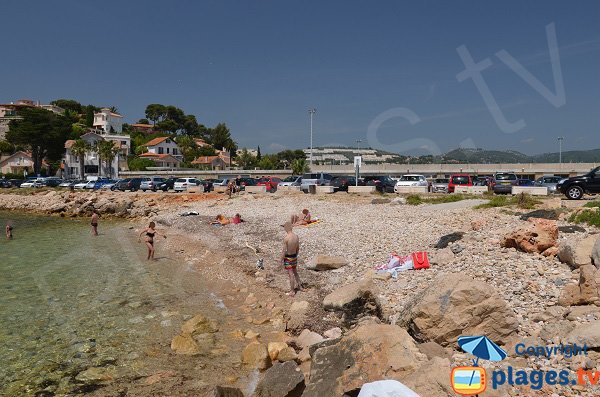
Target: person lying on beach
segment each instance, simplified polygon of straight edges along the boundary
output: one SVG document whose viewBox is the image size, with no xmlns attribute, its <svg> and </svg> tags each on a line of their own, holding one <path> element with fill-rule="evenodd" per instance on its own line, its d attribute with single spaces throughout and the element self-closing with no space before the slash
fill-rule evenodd
<svg viewBox="0 0 600 397">
<path fill-rule="evenodd" d="M 227 225 L 231 223 L 230 219 L 229 219 L 221 214 L 218 214 L 215 220 L 210 223 L 213 225 L 220 225 L 222 226 Z"/>
<path fill-rule="evenodd" d="M 148 227 L 141 231 L 139 236 L 138 241 L 141 242 L 141 238 L 145 233 L 145 240 L 148 250 L 148 255 L 147 260 L 154 260 L 155 249 L 154 246 L 154 239 L 155 235 L 161 236 L 166 239 L 167 237 L 166 235 L 162 235 L 157 231 L 155 229 L 155 222 L 150 222 Z"/>
<path fill-rule="evenodd" d="M 294 297 L 297 291 L 302 291 L 300 278 L 297 272 L 297 265 L 299 249 L 300 245 L 298 236 L 293 231 L 293 226 L 290 222 L 286 222 L 283 226 L 286 233 L 283 242 L 283 248 L 281 258 L 281 260 L 285 270 L 287 270 L 290 283 L 290 292 L 286 295 Z"/>
<path fill-rule="evenodd" d="M 239 224 L 244 221 L 239 213 L 236 213 L 234 217 L 231 219 L 231 223 L 234 224 Z"/>
<path fill-rule="evenodd" d="M 7 223 L 5 228 L 6 238 L 8 239 L 12 239 L 13 237 L 12 232 L 13 228 L 10 222 L 8 223 Z"/>
</svg>

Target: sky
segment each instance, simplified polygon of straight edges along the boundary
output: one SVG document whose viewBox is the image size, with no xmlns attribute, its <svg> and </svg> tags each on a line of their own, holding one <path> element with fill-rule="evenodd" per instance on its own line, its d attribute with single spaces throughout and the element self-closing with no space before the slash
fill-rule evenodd
<svg viewBox="0 0 600 397">
<path fill-rule="evenodd" d="M 273 0 L 251 1 L 160 1 L 150 0 L 106 1 L 61 0 L 38 2 L 3 0 L 0 32 L 4 38 L 0 55 L 0 103 L 28 98 L 46 103 L 63 97 L 98 106 L 116 106 L 130 124 L 143 117 L 147 103 L 160 103 L 179 107 L 208 127 L 225 121 L 239 147 L 260 148 L 264 152 L 310 147 L 310 108 L 316 108 L 313 121 L 313 144 L 369 147 L 412 154 L 436 154 L 460 147 L 512 150 L 533 154 L 558 151 L 558 136 L 564 137 L 563 150 L 600 148 L 600 80 L 597 75 L 600 68 L 600 2 L 534 1 L 483 2 L 479 1 L 299 1 Z M 470 57 L 474 65 L 466 66 Z"/>
</svg>

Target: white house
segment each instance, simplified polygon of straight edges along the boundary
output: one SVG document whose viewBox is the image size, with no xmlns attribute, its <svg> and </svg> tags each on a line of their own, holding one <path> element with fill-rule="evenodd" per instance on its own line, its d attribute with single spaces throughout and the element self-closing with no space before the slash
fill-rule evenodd
<svg viewBox="0 0 600 397">
<path fill-rule="evenodd" d="M 95 129 L 99 129 L 107 133 L 113 133 L 120 134 L 122 133 L 123 117 L 119 114 L 111 112 L 109 108 L 102 108 L 100 112 L 94 114 L 94 119 L 93 126 Z"/>
<path fill-rule="evenodd" d="M 18 151 L 10 155 L 4 156 L 4 157 L 0 155 L 0 173 L 5 174 L 10 173 L 23 175 L 25 171 L 32 172 L 33 168 L 33 161 L 30 153 L 22 151 Z M 45 162 L 42 164 L 42 168 L 48 167 Z"/>
<path fill-rule="evenodd" d="M 148 149 L 147 153 L 161 155 L 165 154 L 170 155 L 176 159 L 180 161 L 183 159 L 183 156 L 180 149 L 174 140 L 169 137 L 157 137 L 146 143 L 144 146 Z"/>
<path fill-rule="evenodd" d="M 108 166 L 93 150 L 85 154 L 84 159 L 84 175 L 80 175 L 80 165 L 79 158 L 71 152 L 71 148 L 75 142 L 74 140 L 69 140 L 65 142 L 65 148 L 66 150 L 63 162 L 63 177 L 70 179 L 82 179 L 87 176 L 103 176 L 118 177 L 120 171 L 127 170 L 127 156 L 130 150 L 130 137 L 127 135 L 122 135 L 105 133 L 101 130 L 85 133 L 79 138 L 85 141 L 93 147 L 100 141 L 110 141 L 120 150 L 111 163 Z"/>
</svg>

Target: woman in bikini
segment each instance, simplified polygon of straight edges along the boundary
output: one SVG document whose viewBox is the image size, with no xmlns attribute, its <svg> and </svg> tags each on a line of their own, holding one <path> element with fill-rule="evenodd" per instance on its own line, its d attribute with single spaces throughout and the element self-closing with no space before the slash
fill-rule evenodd
<svg viewBox="0 0 600 397">
<path fill-rule="evenodd" d="M 142 242 L 141 241 L 141 237 L 145 234 L 145 240 L 148 250 L 148 255 L 147 260 L 154 260 L 154 255 L 155 251 L 154 244 L 154 239 L 155 235 L 161 236 L 166 239 L 166 235 L 162 235 L 155 230 L 155 222 L 150 222 L 148 227 L 141 231 L 138 241 Z"/>
</svg>

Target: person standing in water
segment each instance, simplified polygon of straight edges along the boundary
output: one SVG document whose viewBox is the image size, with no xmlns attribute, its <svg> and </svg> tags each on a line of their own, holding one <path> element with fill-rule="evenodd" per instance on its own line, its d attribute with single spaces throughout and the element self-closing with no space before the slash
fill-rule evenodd
<svg viewBox="0 0 600 397">
<path fill-rule="evenodd" d="M 12 232 L 13 228 L 11 223 L 9 221 L 6 225 L 5 229 L 6 237 L 9 240 L 13 238 Z"/>
<path fill-rule="evenodd" d="M 93 210 L 91 221 L 92 235 L 97 236 L 98 236 L 98 230 L 97 232 L 98 222 L 98 218 L 99 218 L 98 214 L 96 210 Z"/>
<path fill-rule="evenodd" d="M 284 268 L 287 270 L 290 283 L 290 292 L 286 294 L 290 296 L 295 296 L 296 291 L 302 291 L 300 278 L 297 272 L 297 265 L 299 249 L 300 245 L 298 236 L 293 231 L 293 226 L 291 222 L 286 222 L 283 226 L 286 233 L 283 243 L 283 248 L 281 258 Z"/>
<path fill-rule="evenodd" d="M 148 253 L 147 260 L 154 260 L 155 249 L 154 246 L 154 239 L 155 235 L 161 236 L 166 239 L 166 235 L 162 235 L 155 230 L 155 222 L 150 222 L 148 227 L 141 231 L 138 241 L 142 242 L 141 241 L 141 237 L 145 234 L 145 241 L 148 249 Z"/>
</svg>

